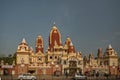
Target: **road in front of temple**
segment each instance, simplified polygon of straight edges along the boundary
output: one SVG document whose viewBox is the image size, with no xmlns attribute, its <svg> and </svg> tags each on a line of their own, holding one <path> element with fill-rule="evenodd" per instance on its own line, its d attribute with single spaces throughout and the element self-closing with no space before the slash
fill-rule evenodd
<svg viewBox="0 0 120 80">
<path fill-rule="evenodd" d="M 37 78 L 37 80 L 73 80 L 71 76 L 70 78 L 70 76 L 66 78 L 66 76 L 58 76 L 60 77 L 49 75 L 39 75 L 41 76 L 36 76 Z M 101 76 L 97 77 L 87 77 L 87 80 L 120 80 L 120 77 L 112 76 L 107 77 Z M 0 76 L 1 78 L 1 80 L 17 80 L 17 75 L 11 76 L 12 75 L 9 75 L 5 76 Z"/>
</svg>

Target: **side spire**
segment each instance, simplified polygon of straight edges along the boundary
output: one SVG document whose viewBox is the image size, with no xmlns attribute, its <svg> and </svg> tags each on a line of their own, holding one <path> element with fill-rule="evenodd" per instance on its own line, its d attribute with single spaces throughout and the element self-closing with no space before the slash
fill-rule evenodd
<svg viewBox="0 0 120 80">
<path fill-rule="evenodd" d="M 38 35 L 36 39 L 36 45 L 35 43 L 36 49 L 35 53 L 36 51 L 36 53 L 41 52 L 43 53 L 44 48 L 43 39 L 41 35 Z"/>
<path fill-rule="evenodd" d="M 55 21 L 54 20 L 53 25 L 55 25 Z"/>
<path fill-rule="evenodd" d="M 111 49 L 112 47 L 110 43 L 108 46 L 108 49 Z"/>
<path fill-rule="evenodd" d="M 71 40 L 70 46 L 73 46 L 73 44 Z"/>
<path fill-rule="evenodd" d="M 25 37 L 24 39 L 23 37 L 22 43 L 26 43 Z"/>
</svg>

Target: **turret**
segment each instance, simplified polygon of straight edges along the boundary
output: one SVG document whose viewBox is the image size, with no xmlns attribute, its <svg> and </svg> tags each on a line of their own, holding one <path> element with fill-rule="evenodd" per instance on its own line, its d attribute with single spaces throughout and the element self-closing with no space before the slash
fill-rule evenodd
<svg viewBox="0 0 120 80">
<path fill-rule="evenodd" d="M 103 57 L 102 53 L 102 49 L 100 48 L 99 47 L 98 52 L 97 54 L 98 58 L 102 58 Z"/>
<path fill-rule="evenodd" d="M 41 35 L 37 35 L 39 36 L 36 38 L 36 53 L 41 52 L 43 53 L 44 47 L 43 43 L 43 39 Z"/>
<path fill-rule="evenodd" d="M 106 49 L 105 55 L 108 56 L 117 56 L 117 54 L 115 50 L 113 49 L 111 45 L 108 45 L 108 47 Z"/>
<path fill-rule="evenodd" d="M 65 46 L 66 44 L 68 48 L 68 53 L 75 53 L 75 48 L 70 38 L 68 37 L 65 42 Z"/>
<path fill-rule="evenodd" d="M 18 52 L 24 52 L 29 51 L 29 48 L 27 43 L 24 37 L 22 41 L 18 46 L 17 51 Z"/>
</svg>

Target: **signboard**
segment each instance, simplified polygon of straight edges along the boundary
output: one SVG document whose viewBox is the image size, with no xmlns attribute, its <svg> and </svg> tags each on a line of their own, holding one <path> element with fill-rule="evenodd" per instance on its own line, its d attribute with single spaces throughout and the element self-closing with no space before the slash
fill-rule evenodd
<svg viewBox="0 0 120 80">
<path fill-rule="evenodd" d="M 2 68 L 13 68 L 13 66 L 11 65 L 3 65 Z"/>
</svg>

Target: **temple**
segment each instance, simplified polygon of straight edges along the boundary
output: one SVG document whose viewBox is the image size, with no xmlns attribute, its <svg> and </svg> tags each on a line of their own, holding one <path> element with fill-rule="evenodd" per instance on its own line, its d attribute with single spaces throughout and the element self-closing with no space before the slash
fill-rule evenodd
<svg viewBox="0 0 120 80">
<path fill-rule="evenodd" d="M 108 45 L 108 46 L 103 54 L 102 49 L 103 48 L 99 48 L 98 50 L 97 57 L 94 57 L 92 53 L 86 56 L 82 56 L 82 52 L 77 52 L 73 43 L 70 37 L 67 37 L 65 41 L 63 43 L 65 44 L 62 44 L 61 38 L 62 38 L 61 34 L 57 27 L 55 23 L 54 23 L 51 29 L 48 40 L 48 47 L 44 52 L 44 40 L 41 35 L 39 35 L 36 37 L 35 46 L 35 50 L 27 44 L 27 42 L 24 37 L 20 44 L 18 44 L 18 47 L 16 51 L 16 60 L 14 64 L 8 67 L 7 68 L 12 68 L 11 71 L 12 74 L 16 74 L 29 73 L 37 75 L 46 74 L 53 74 L 58 71 L 60 75 L 62 75 L 66 73 L 67 71 L 70 76 L 71 76 L 75 74 L 77 72 L 83 74 L 95 73 L 99 72 L 100 74 L 105 73 L 113 75 L 117 75 L 120 74 L 120 72 L 118 62 L 118 56 L 117 52 L 113 49 L 111 45 Z M 4 69 L 6 69 L 6 64 L 4 64 L 4 61 L 1 61 L 1 69 L 0 67 L 1 74 L 4 74 Z"/>
</svg>

